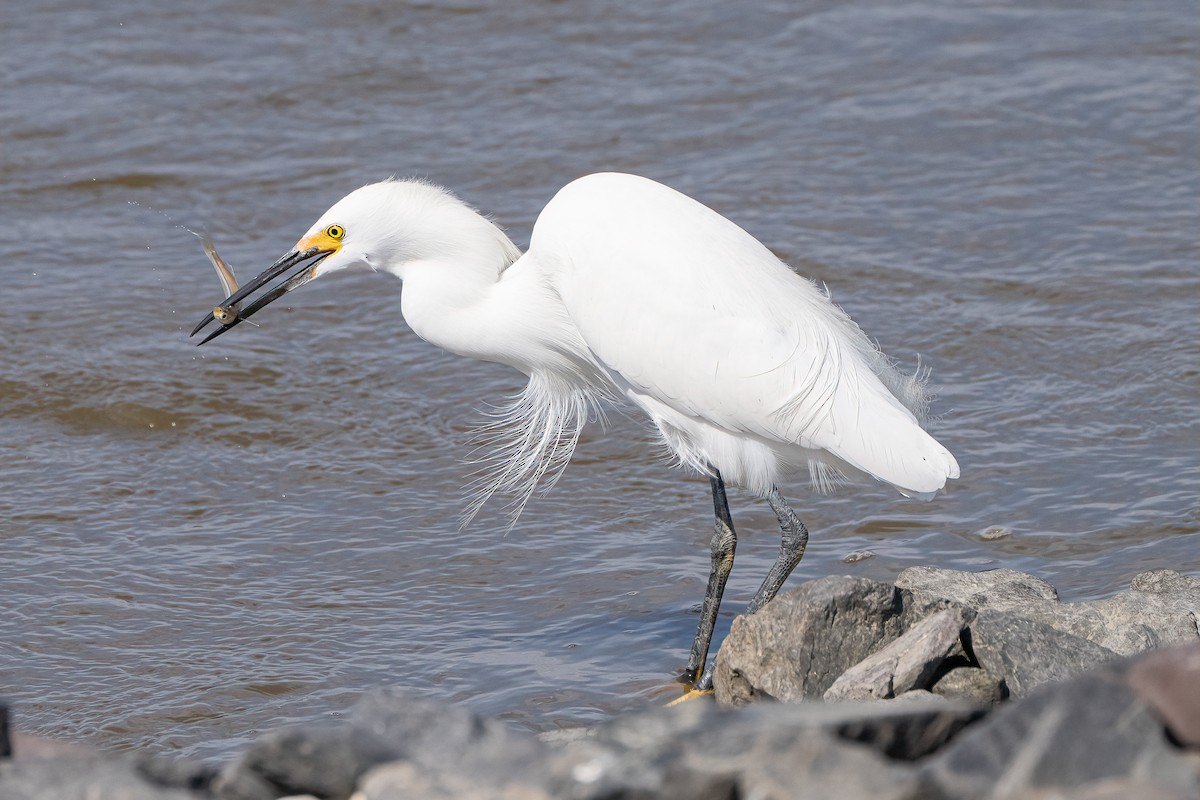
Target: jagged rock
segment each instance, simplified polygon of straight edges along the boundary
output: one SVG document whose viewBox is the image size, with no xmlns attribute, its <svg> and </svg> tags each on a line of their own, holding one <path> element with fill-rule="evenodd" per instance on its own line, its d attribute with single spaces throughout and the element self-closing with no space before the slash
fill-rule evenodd
<svg viewBox="0 0 1200 800">
<path fill-rule="evenodd" d="M 737 617 L 717 656 L 714 679 L 717 701 L 726 705 L 743 705 L 761 697 L 789 701 L 821 696 L 841 673 L 899 635 L 903 629 L 899 597 L 894 587 L 866 579 L 842 576 L 817 579 L 781 595 L 754 615 Z"/>
<path fill-rule="evenodd" d="M 1039 687 L 1026 698 L 1003 706 L 978 724 L 970 727 L 931 759 L 921 768 L 927 796 L 957 798 L 1006 798 L 1030 791 L 1068 789 L 1106 780 L 1141 782 L 1189 797 L 1200 796 L 1200 778 L 1193 759 L 1169 743 L 1157 718 L 1129 687 L 1117 669 L 1104 669 L 1061 683 Z"/>
<path fill-rule="evenodd" d="M 928 689 L 943 662 L 952 652 L 960 647 L 960 639 L 967 613 L 960 609 L 948 609 L 936 613 L 918 622 L 905 633 L 865 659 L 850 667 L 838 677 L 824 694 L 825 701 L 886 699 L 898 696 L 915 689 Z"/>
<path fill-rule="evenodd" d="M 977 611 L 1008 611 L 1093 642 L 1122 655 L 1131 655 L 1155 648 L 1192 642 L 1200 637 L 1197 620 L 1200 615 L 1200 581 L 1170 570 L 1158 570 L 1140 574 L 1131 581 L 1131 590 L 1103 600 L 1077 603 L 1060 603 L 1054 587 L 1033 576 L 1007 569 L 974 573 L 928 567 L 914 567 L 905 570 L 897 577 L 896 585 L 904 594 L 905 606 L 919 613 L 951 605 Z"/>
<path fill-rule="evenodd" d="M 1190 645 L 1160 651 L 1150 654 L 1134 663 L 1127 672 L 1126 679 L 1137 695 L 1163 719 L 1175 740 L 1184 746 L 1200 750 L 1200 645 Z"/>
<path fill-rule="evenodd" d="M 966 700 L 989 706 L 994 705 L 1007 697 L 1002 680 L 981 667 L 959 666 L 946 672 L 934 685 L 931 691 L 941 696 Z"/>
<path fill-rule="evenodd" d="M 197 796 L 190 792 L 155 785 L 141 776 L 133 762 L 125 758 L 96 756 L 91 758 L 23 758 L 0 760 L 0 797 L 4 800 L 196 800 Z"/>
<path fill-rule="evenodd" d="M 994 676 L 1002 679 L 1009 694 L 1014 697 L 1022 697 L 1041 684 L 1071 677 L 1117 658 L 1117 654 L 1090 641 L 1012 613 L 984 611 L 971 622 L 969 630 L 972 651 L 979 665 Z"/>
</svg>

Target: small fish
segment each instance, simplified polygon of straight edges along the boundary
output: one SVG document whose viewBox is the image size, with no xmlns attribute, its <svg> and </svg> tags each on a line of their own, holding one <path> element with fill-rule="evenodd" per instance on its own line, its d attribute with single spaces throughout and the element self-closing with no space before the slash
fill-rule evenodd
<svg viewBox="0 0 1200 800">
<path fill-rule="evenodd" d="M 219 255 L 211 238 L 206 234 L 201 237 L 202 244 L 206 255 L 216 271 L 224 289 L 226 298 L 238 291 L 239 286 L 232 270 Z M 227 306 L 221 305 L 213 309 L 213 316 L 217 321 L 226 326 L 232 325 L 237 319 L 241 309 L 241 302 Z"/>
</svg>

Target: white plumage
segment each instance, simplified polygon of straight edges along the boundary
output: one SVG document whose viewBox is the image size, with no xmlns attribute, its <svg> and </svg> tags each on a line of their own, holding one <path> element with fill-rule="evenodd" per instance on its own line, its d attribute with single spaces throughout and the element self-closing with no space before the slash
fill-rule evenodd
<svg viewBox="0 0 1200 800">
<path fill-rule="evenodd" d="M 744 230 L 707 207 L 661 184 L 633 175 L 606 173 L 582 177 L 560 190 L 538 217 L 528 252 L 522 255 L 496 226 L 438 187 L 416 181 L 390 181 L 363 187 L 333 206 L 310 230 L 311 238 L 333 223 L 347 228 L 341 248 L 316 267 L 318 275 L 361 262 L 403 278 L 402 312 L 412 329 L 425 340 L 461 355 L 508 364 L 531 376 L 525 394 L 511 405 L 506 424 L 490 429 L 503 457 L 484 493 L 500 489 L 527 498 L 537 479 L 552 478 L 565 465 L 591 404 L 605 394 L 622 394 L 648 414 L 680 462 L 706 474 L 711 464 L 726 478 L 762 496 L 796 467 L 807 467 L 819 488 L 839 474 L 872 476 L 909 495 L 930 496 L 959 473 L 953 456 L 920 427 L 926 397 L 918 380 L 899 374 L 852 320 L 809 281 L 797 275 Z"/>
<path fill-rule="evenodd" d="M 702 668 L 736 539 L 725 498 L 724 478 L 768 499 L 784 530 L 780 558 L 750 605 L 752 612 L 773 597 L 803 553 L 809 533 L 775 488 L 785 474 L 806 467 L 818 489 L 844 477 L 871 476 L 909 495 L 929 497 L 960 473 L 956 460 L 920 425 L 927 400 L 920 380 L 900 374 L 848 316 L 810 282 L 794 273 L 753 237 L 708 207 L 641 176 L 608 173 L 586 176 L 567 185 L 547 204 L 534 227 L 529 251 L 522 255 L 498 227 L 444 190 L 420 181 L 387 181 L 362 187 L 331 207 L 289 254 L 225 302 L 230 306 L 297 264 L 311 264 L 247 309 L 246 316 L 312 278 L 361 263 L 403 279 L 402 311 L 411 328 L 424 339 L 454 353 L 513 366 L 530 377 L 527 387 L 482 432 L 493 451 L 491 467 L 467 513 L 469 518 L 494 491 L 513 493 L 517 513 L 538 485 L 551 486 L 569 459 L 590 411 L 602 399 L 624 396 L 648 415 L 679 462 L 711 477 L 717 521 L 709 590 L 687 675 L 693 680 Z"/>
</svg>

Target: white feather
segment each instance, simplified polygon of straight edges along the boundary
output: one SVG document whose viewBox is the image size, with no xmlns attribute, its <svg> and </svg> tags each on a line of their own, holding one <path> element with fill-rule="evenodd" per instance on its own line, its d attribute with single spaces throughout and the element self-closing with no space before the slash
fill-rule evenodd
<svg viewBox="0 0 1200 800">
<path fill-rule="evenodd" d="M 479 461 L 492 470 L 477 483 L 464 517 L 470 519 L 493 492 L 512 493 L 517 515 L 539 485 L 552 486 L 570 457 L 591 409 L 602 396 L 623 395 L 647 413 L 679 462 L 704 473 L 715 467 L 725 478 L 764 495 L 788 472 L 807 467 L 814 486 L 822 490 L 845 476 L 870 475 L 911 495 L 928 496 L 959 475 L 953 456 L 921 428 L 927 402 L 922 375 L 903 376 L 848 316 L 811 282 L 797 275 L 743 229 L 694 200 L 645 178 L 609 173 L 580 178 L 562 189 L 543 210 L 534 228 L 530 250 L 523 257 L 498 227 L 443 190 L 421 182 L 391 181 L 362 188 L 337 203 L 309 233 L 336 222 L 347 230 L 342 248 L 319 266 L 322 273 L 362 262 L 403 278 L 402 311 L 417 335 L 452 352 L 511 365 L 529 376 L 529 384 L 480 434 L 494 454 Z"/>
</svg>

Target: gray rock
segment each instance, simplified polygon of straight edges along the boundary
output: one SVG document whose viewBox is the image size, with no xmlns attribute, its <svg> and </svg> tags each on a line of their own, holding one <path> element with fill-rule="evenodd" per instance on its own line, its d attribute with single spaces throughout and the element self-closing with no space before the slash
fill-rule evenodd
<svg viewBox="0 0 1200 800">
<path fill-rule="evenodd" d="M 1200 616 L 1200 582 L 1170 570 L 1159 570 L 1135 576 L 1131 584 L 1131 590 L 1102 600 L 1076 603 L 1060 603 L 1053 587 L 1036 577 L 1011 570 L 997 570 L 974 573 L 927 567 L 915 567 L 904 570 L 897 578 L 896 586 L 903 591 L 906 608 L 918 613 L 950 605 L 977 611 L 990 610 L 1012 612 L 1070 634 L 1093 642 L 1122 655 L 1131 655 L 1151 649 L 1196 641 L 1200 636 L 1197 620 Z"/>
<path fill-rule="evenodd" d="M 963 716 L 963 711 L 948 711 L 943 700 L 935 712 L 927 708 L 881 709 L 878 704 L 760 704 L 733 712 L 700 701 L 623 717 L 597 729 L 595 736 L 568 745 L 552 759 L 546 790 L 550 796 L 570 798 L 791 798 L 799 795 L 848 799 L 901 800 L 915 791 L 915 769 L 884 756 L 886 751 L 915 752 L 937 738 L 926 735 L 952 715 Z"/>
<path fill-rule="evenodd" d="M 1137 697 L 1116 669 L 1103 669 L 1066 682 L 1040 687 L 1025 699 L 1005 705 L 965 731 L 921 768 L 926 796 L 957 798 L 1006 798 L 1040 790 L 1065 790 L 1105 780 L 1143 782 L 1188 797 L 1200 796 L 1200 777 L 1191 758 L 1168 742 L 1156 717 Z"/>
<path fill-rule="evenodd" d="M 450 771 L 429 770 L 411 761 L 400 761 L 382 765 L 371 770 L 361 779 L 359 792 L 355 794 L 353 800 L 498 800 L 551 800 L 551 796 L 539 787 L 526 784 L 503 785 Z"/>
<path fill-rule="evenodd" d="M 914 689 L 928 689 L 944 660 L 960 646 L 960 639 L 967 613 L 960 609 L 938 611 L 917 623 L 902 635 L 841 674 L 824 694 L 825 701 L 864 700 L 892 698 Z"/>
<path fill-rule="evenodd" d="M 1007 800 L 1132 800 L 1196 800 L 1193 796 L 1184 794 L 1176 790 L 1143 780 L 1132 780 L 1117 778 L 1092 782 L 1077 787 L 1057 789 L 1036 789 L 1020 792 Z"/>
<path fill-rule="evenodd" d="M 1009 569 L 968 572 L 921 566 L 904 569 L 897 577 L 894 585 L 905 592 L 905 604 L 918 613 L 925 614 L 951 605 L 977 611 L 988 609 L 1006 611 L 1058 602 L 1058 595 L 1054 587 L 1040 578 Z"/>
<path fill-rule="evenodd" d="M 400 757 L 400 749 L 370 731 L 353 725 L 325 726 L 313 725 L 287 728 L 269 732 L 255 741 L 212 781 L 212 791 L 219 800 L 257 800 L 291 794 L 311 794 L 326 798 L 348 798 L 354 790 L 359 776 L 373 766 Z"/>
<path fill-rule="evenodd" d="M 898 592 L 892 586 L 861 578 L 830 577 L 812 581 L 781 595 L 754 615 L 737 617 L 718 654 L 714 674 L 714 685 L 717 701 L 725 705 L 742 705 L 757 699 L 797 700 L 807 697 L 820 697 L 841 673 L 899 635 L 904 628 Z"/>
<path fill-rule="evenodd" d="M 144 779 L 154 785 L 167 788 L 182 789 L 195 792 L 207 792 L 218 773 L 216 769 L 204 764 L 187 759 L 171 758 L 164 756 L 142 755 L 134 758 L 133 762 L 135 770 Z"/>
<path fill-rule="evenodd" d="M 916 778 L 913 770 L 906 765 L 897 764 L 882 758 L 870 750 L 812 731 L 797 734 L 785 744 L 774 745 L 766 742 L 750 756 L 750 762 L 740 775 L 738 798 L 769 798 L 773 800 L 789 800 L 796 797 L 833 798 L 840 800 L 905 800 L 912 797 L 916 787 Z"/>
<path fill-rule="evenodd" d="M 492 781 L 502 783 L 510 777 L 522 777 L 531 764 L 543 760 L 548 748 L 531 735 L 515 731 L 497 721 L 480 717 L 465 708 L 421 699 L 398 690 L 378 690 L 366 695 L 353 710 L 350 722 L 385 741 L 404 759 L 433 770 L 465 772 L 474 771 L 491 776 Z"/>
<path fill-rule="evenodd" d="M 892 698 L 888 698 L 878 702 L 897 703 L 910 703 L 919 702 L 942 703 L 949 702 L 947 698 L 925 689 L 911 689 Z"/>
<path fill-rule="evenodd" d="M 979 665 L 993 675 L 1002 679 L 1009 694 L 1014 697 L 1022 697 L 1041 684 L 1065 679 L 1118 658 L 1116 653 L 1092 642 L 1012 613 L 984 611 L 973 620 L 969 627 L 971 648 Z"/>
<path fill-rule="evenodd" d="M 258 739 L 220 774 L 211 787 L 218 800 L 263 800 L 286 794 L 312 794 L 322 798 L 348 798 L 364 773 L 381 764 L 398 761 L 411 762 L 414 771 L 427 776 L 452 773 L 460 783 L 485 778 L 495 787 L 523 773 L 542 758 L 544 747 L 531 736 L 515 733 L 496 721 L 480 718 L 465 708 L 424 700 L 396 690 L 379 690 L 362 697 L 346 724 L 337 726 L 303 726 L 271 732 Z"/>
<path fill-rule="evenodd" d="M 932 687 L 932 692 L 945 697 L 965 700 L 988 706 L 994 705 L 1007 697 L 1007 692 L 1003 686 L 1003 681 L 986 670 L 978 667 L 958 666 L 945 673 Z"/>
<path fill-rule="evenodd" d="M 1130 667 L 1125 679 L 1141 700 L 1151 707 L 1165 723 L 1175 740 L 1184 746 L 1200 750 L 1200 643 L 1155 652 L 1140 659 Z"/>
<path fill-rule="evenodd" d="M 987 709 L 974 704 L 947 700 L 943 698 L 915 696 L 909 699 L 870 703 L 838 704 L 827 708 L 843 711 L 844 715 L 833 724 L 832 728 L 840 738 L 864 744 L 893 760 L 912 761 L 928 756 L 937 751 L 966 727 L 976 723 L 988 713 Z M 925 693 L 917 691 L 906 694 L 921 695 Z M 847 711 L 855 708 L 858 716 Z"/>
<path fill-rule="evenodd" d="M 197 800 L 197 795 L 189 792 L 157 786 L 143 779 L 131 761 L 117 757 L 96 757 L 92 758 L 53 758 L 7 759 L 0 761 L 0 797 L 4 800 Z"/>
</svg>

